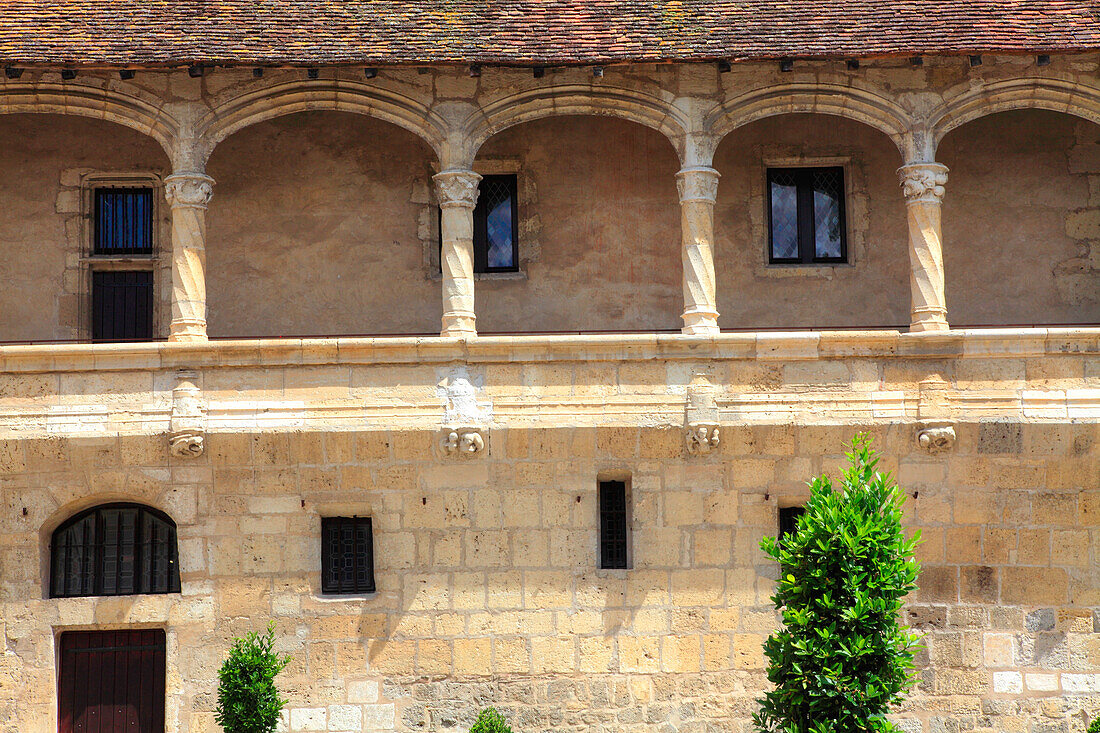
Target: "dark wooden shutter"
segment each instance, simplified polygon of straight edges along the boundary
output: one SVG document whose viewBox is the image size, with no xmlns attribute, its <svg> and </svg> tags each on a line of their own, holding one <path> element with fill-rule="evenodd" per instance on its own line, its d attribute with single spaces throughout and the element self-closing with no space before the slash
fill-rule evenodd
<svg viewBox="0 0 1100 733">
<path fill-rule="evenodd" d="M 160 629 L 110 631 L 70 631 L 62 633 L 59 640 L 58 711 L 59 733 L 164 733 L 165 667 L 165 632 Z"/>
<path fill-rule="evenodd" d="M 148 340 L 152 338 L 153 292 L 153 273 L 149 271 L 123 271 L 105 270 L 92 272 L 92 338 L 96 341 Z"/>
<path fill-rule="evenodd" d="M 628 506 L 625 481 L 600 481 L 599 486 L 600 541 L 600 567 L 607 569 L 624 569 L 629 567 L 628 542 Z"/>
</svg>

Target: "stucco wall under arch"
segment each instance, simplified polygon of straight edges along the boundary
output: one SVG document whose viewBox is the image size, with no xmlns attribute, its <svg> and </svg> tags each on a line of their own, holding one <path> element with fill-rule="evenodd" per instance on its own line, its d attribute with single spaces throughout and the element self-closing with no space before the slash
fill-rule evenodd
<svg viewBox="0 0 1100 733">
<path fill-rule="evenodd" d="M 206 170 L 217 182 L 208 213 L 207 278 L 209 334 L 213 337 L 261 337 L 439 332 L 440 284 L 430 278 L 425 261 L 425 243 L 434 228 L 429 204 L 433 154 L 427 144 L 398 126 L 353 113 L 308 111 L 263 122 L 230 136 L 215 149 Z"/>
<path fill-rule="evenodd" d="M 1100 272 L 1095 249 L 1100 238 L 1100 125 L 1065 114 L 1041 110 L 1019 110 L 987 116 L 966 124 L 945 135 L 936 158 L 951 169 L 943 209 L 944 256 L 948 318 L 953 325 L 987 325 L 1081 323 L 1100 323 Z"/>
<path fill-rule="evenodd" d="M 730 329 L 861 327 L 904 326 L 908 323 L 909 293 L 905 210 L 895 172 L 899 164 L 898 149 L 888 136 L 860 123 L 831 115 L 795 114 L 761 119 L 729 133 L 717 150 L 713 165 L 721 174 L 715 212 L 715 253 L 719 326 Z M 849 266 L 767 266 L 766 168 L 771 165 L 778 167 L 805 165 L 843 165 L 846 169 Z"/>
<path fill-rule="evenodd" d="M 675 150 L 661 133 L 636 123 L 605 117 L 564 116 L 517 124 L 489 139 L 481 149 L 474 169 L 510 165 L 520 170 L 520 244 L 525 280 L 479 280 L 476 293 L 479 332 L 631 330 L 678 329 L 682 310 L 679 215 L 675 178 L 679 165 Z"/>
<path fill-rule="evenodd" d="M 9 142 L 0 146 L 0 191 L 4 192 L 0 220 L 0 311 L 3 315 L 0 341 L 60 340 L 77 338 L 84 321 L 80 257 L 87 235 L 81 191 L 82 177 L 94 174 L 146 174 L 162 177 L 171 172 L 166 154 L 154 139 L 119 124 L 77 116 L 44 114 L 0 114 L 0 139 Z M 161 220 L 159 248 L 170 248 L 165 229 L 169 210 L 156 201 Z M 167 297 L 167 273 L 161 272 L 157 284 L 163 299 Z"/>
</svg>

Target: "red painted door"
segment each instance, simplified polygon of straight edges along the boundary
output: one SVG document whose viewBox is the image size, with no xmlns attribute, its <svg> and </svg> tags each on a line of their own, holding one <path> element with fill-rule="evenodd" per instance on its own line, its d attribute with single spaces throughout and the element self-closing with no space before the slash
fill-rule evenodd
<svg viewBox="0 0 1100 733">
<path fill-rule="evenodd" d="M 162 629 L 113 631 L 79 631 L 63 632 L 60 637 L 59 702 L 59 733 L 164 733 L 165 665 L 165 635 Z"/>
</svg>

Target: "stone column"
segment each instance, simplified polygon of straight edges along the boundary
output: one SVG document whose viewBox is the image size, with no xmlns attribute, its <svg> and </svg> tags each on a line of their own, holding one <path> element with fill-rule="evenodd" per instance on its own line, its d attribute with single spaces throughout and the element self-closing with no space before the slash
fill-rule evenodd
<svg viewBox="0 0 1100 733">
<path fill-rule="evenodd" d="M 481 176 L 470 170 L 450 169 L 433 176 L 442 212 L 441 223 L 441 259 L 443 310 L 441 337 L 476 337 L 476 318 L 474 304 L 473 214 L 478 194 L 478 186 Z"/>
<path fill-rule="evenodd" d="M 909 243 L 911 299 L 911 332 L 940 331 L 949 329 L 945 296 L 941 225 L 941 208 L 948 171 L 946 166 L 936 163 L 915 163 L 901 167 L 898 172 L 907 207 Z"/>
<path fill-rule="evenodd" d="M 165 179 L 166 198 L 171 209 L 172 255 L 172 316 L 169 341 L 207 341 L 205 265 L 206 211 L 213 189 L 213 179 L 201 173 L 193 172 L 174 173 Z"/>
<path fill-rule="evenodd" d="M 681 206 L 683 297 L 684 295 L 683 333 L 697 335 L 718 333 L 715 287 L 715 274 L 713 254 L 713 213 L 716 197 L 719 173 L 711 167 L 696 166 L 682 169 L 677 175 L 677 184 Z"/>
</svg>

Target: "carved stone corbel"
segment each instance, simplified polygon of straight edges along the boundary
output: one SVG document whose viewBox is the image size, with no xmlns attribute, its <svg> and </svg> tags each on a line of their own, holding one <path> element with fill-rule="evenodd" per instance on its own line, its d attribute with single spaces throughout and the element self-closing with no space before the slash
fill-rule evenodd
<svg viewBox="0 0 1100 733">
<path fill-rule="evenodd" d="M 693 374 L 686 393 L 685 428 L 686 449 L 690 455 L 700 455 L 708 453 L 720 444 L 718 412 L 716 396 L 717 390 L 710 380 L 710 376 L 704 370 Z"/>
<path fill-rule="evenodd" d="M 196 383 L 198 377 L 197 373 L 189 371 L 180 371 L 177 375 L 177 383 L 174 389 L 168 441 L 171 455 L 178 457 L 197 457 L 203 454 L 206 428 L 206 419 L 205 406 L 200 396 L 200 391 Z"/>
<path fill-rule="evenodd" d="M 719 445 L 720 441 L 719 425 L 713 424 L 692 423 L 688 425 L 685 435 L 688 452 L 693 455 L 706 454 Z"/>
<path fill-rule="evenodd" d="M 949 451 L 953 448 L 956 442 L 956 434 L 953 425 L 937 425 L 918 428 L 917 441 L 919 447 L 926 452 L 933 455 Z"/>
<path fill-rule="evenodd" d="M 446 427 L 440 432 L 438 445 L 442 454 L 449 457 L 469 458 L 480 455 L 485 452 L 488 440 L 488 430 L 482 427 L 466 426 Z"/>
</svg>

